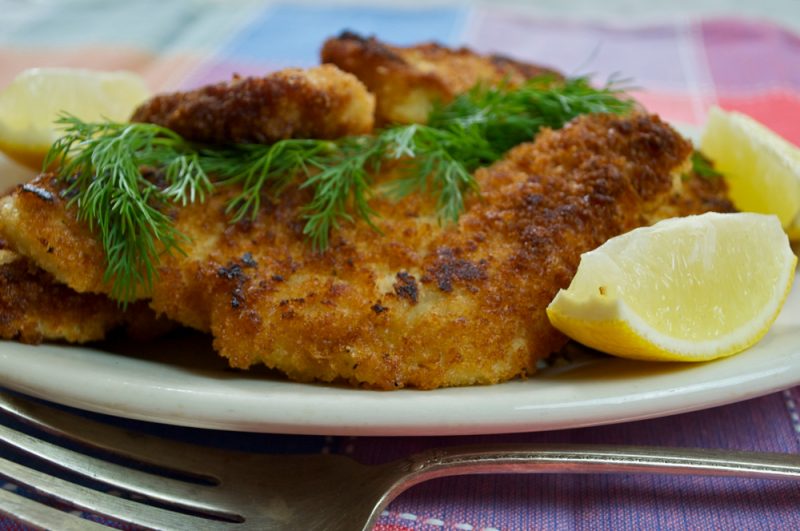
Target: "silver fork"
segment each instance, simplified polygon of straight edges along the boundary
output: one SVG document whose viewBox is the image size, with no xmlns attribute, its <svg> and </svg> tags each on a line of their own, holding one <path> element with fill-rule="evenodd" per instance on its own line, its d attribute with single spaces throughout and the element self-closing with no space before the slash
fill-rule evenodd
<svg viewBox="0 0 800 531">
<path fill-rule="evenodd" d="M 154 529 L 265 529 L 343 530 L 370 529 L 388 503 L 407 488 L 433 478 L 456 475 L 492 473 L 585 473 L 634 472 L 731 476 L 800 480 L 800 455 L 643 447 L 513 445 L 435 449 L 382 465 L 362 465 L 347 457 L 332 455 L 260 455 L 201 447 L 151 436 L 95 421 L 0 391 L 0 409 L 12 418 L 101 454 L 91 456 L 59 446 L 0 424 L 0 440 L 18 451 L 110 487 L 146 498 L 147 503 L 110 495 L 0 458 L 0 476 L 78 508 L 116 520 Z M 0 488 L 0 507 L 25 522 L 43 528 L 80 529 L 104 527 Z"/>
</svg>

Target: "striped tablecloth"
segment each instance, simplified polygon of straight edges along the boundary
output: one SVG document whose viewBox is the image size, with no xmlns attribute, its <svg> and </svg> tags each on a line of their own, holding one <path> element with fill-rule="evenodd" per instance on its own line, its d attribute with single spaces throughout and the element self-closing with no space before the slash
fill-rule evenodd
<svg viewBox="0 0 800 531">
<path fill-rule="evenodd" d="M 710 104 L 738 110 L 755 117 L 800 145 L 800 37 L 788 28 L 798 28 L 797 20 L 742 19 L 726 16 L 701 17 L 673 16 L 661 20 L 620 17 L 616 20 L 537 13 L 518 7 L 385 7 L 364 7 L 276 4 L 149 0 L 134 2 L 75 1 L 58 3 L 0 0 L 0 87 L 26 67 L 64 65 L 108 69 L 129 69 L 141 73 L 154 91 L 192 87 L 228 78 L 232 73 L 258 74 L 286 66 L 315 65 L 322 40 L 345 29 L 376 35 L 389 42 L 407 44 L 433 39 L 451 45 L 464 45 L 552 66 L 570 74 L 593 74 L 598 81 L 617 74 L 634 80 L 639 101 L 671 121 L 691 125 L 702 125 Z M 800 529 L 800 485 L 786 482 L 634 475 L 497 476 L 492 475 L 435 480 L 412 489 L 389 506 L 376 527 L 381 531 L 453 529 L 470 530 L 569 529 Z M 648 421 L 542 433 L 495 436 L 391 438 L 266 435 L 196 430 L 128 421 L 119 422 L 159 434 L 252 451 L 340 452 L 368 462 L 382 462 L 429 446 L 487 442 L 549 442 L 633 444 L 728 448 L 800 453 L 799 387 L 775 394 L 724 407 Z M 11 515 L 0 517 L 0 528 L 19 528 Z M 789 1 L 786 17 L 800 16 L 800 4 L 794 14 Z M 2 162 L 7 174 L 24 171 Z"/>
</svg>

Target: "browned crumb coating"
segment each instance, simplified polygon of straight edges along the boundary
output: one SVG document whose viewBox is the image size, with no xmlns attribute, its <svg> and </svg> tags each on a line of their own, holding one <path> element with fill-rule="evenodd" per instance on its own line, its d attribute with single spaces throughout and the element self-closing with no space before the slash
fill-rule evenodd
<svg viewBox="0 0 800 531">
<path fill-rule="evenodd" d="M 728 185 L 723 176 L 710 176 L 700 175 L 695 171 L 691 170 L 683 174 L 679 189 L 673 191 L 669 199 L 655 210 L 652 217 L 652 222 L 671 217 L 685 216 L 710 211 L 724 213 L 732 213 L 737 211 L 728 195 Z M 713 166 L 712 161 L 706 160 L 706 164 Z"/>
<path fill-rule="evenodd" d="M 561 347 L 566 339 L 550 325 L 544 310 L 559 288 L 568 286 L 582 253 L 598 246 L 608 238 L 644 224 L 672 193 L 675 173 L 684 167 L 692 146 L 656 117 L 639 115 L 626 118 L 598 115 L 578 118 L 560 131 L 544 130 L 534 143 L 520 144 L 498 163 L 476 172 L 482 195 L 468 197 L 467 210 L 456 225 L 439 226 L 435 214 L 435 198 L 420 193 L 395 203 L 378 195 L 371 200 L 382 236 L 363 223 L 344 224 L 332 237 L 331 248 L 325 253 L 313 253 L 302 233 L 302 207 L 309 199 L 309 191 L 290 186 L 279 202 L 265 205 L 255 221 L 230 225 L 224 213 L 225 202 L 236 189 L 219 189 L 206 203 L 176 210 L 176 227 L 192 239 L 185 256 L 164 257 L 152 294 L 151 307 L 173 319 L 212 333 L 216 350 L 240 369 L 259 363 L 281 370 L 296 380 L 342 381 L 382 389 L 405 387 L 428 388 L 498 382 L 534 372 L 537 361 Z M 73 216 L 51 179 L 44 176 L 0 201 L 1 233 L 61 281 L 86 291 L 105 291 L 102 274 L 105 264 L 98 242 Z M 388 167 L 376 180 L 393 178 Z M 53 192 L 50 202 L 36 189 Z"/>
<path fill-rule="evenodd" d="M 128 337 L 139 340 L 149 340 L 162 334 L 174 327 L 174 323 L 164 318 L 158 319 L 145 302 L 134 303 L 124 310 L 104 295 L 98 294 L 80 294 L 54 280 L 52 276 L 34 265 L 31 261 L 9 250 L 0 250 L 0 338 L 18 340 L 25 343 L 39 343 L 45 340 L 63 340 L 75 343 L 82 343 L 104 339 L 109 331 L 119 328 L 125 329 Z"/>
<path fill-rule="evenodd" d="M 356 77 L 331 65 L 325 65 L 309 69 L 288 68 L 263 77 L 235 77 L 232 81 L 207 86 L 191 91 L 159 95 L 142 104 L 133 114 L 132 121 L 154 123 L 168 128 L 193 141 L 217 144 L 232 143 L 269 143 L 288 138 L 310 138 L 331 139 L 343 136 L 369 133 L 373 127 L 374 97 Z"/>
<path fill-rule="evenodd" d="M 423 123 L 437 101 L 447 102 L 479 83 L 494 85 L 504 82 L 516 87 L 528 79 L 546 74 L 558 78 L 562 77 L 549 68 L 524 63 L 498 55 L 480 55 L 467 48 L 451 49 L 435 43 L 427 43 L 405 48 L 385 44 L 373 37 L 365 38 L 350 32 L 344 32 L 339 37 L 328 39 L 322 48 L 321 59 L 323 63 L 331 63 L 346 71 L 354 73 L 377 98 L 376 120 L 378 124 L 395 122 L 400 123 Z"/>
</svg>

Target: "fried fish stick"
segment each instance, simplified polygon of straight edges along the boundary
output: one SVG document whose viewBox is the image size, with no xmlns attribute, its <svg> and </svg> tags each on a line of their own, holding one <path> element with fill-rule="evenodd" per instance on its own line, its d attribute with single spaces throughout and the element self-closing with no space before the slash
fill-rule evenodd
<svg viewBox="0 0 800 531">
<path fill-rule="evenodd" d="M 343 136 L 369 133 L 373 128 L 374 97 L 356 77 L 330 64 L 306 70 L 290 68 L 262 77 L 234 77 L 233 81 L 211 85 L 187 92 L 180 92 L 156 96 L 143 104 L 133 113 L 132 121 L 154 123 L 168 128 L 193 141 L 218 144 L 233 143 L 269 143 L 288 138 L 310 138 L 331 139 Z"/>
<path fill-rule="evenodd" d="M 467 48 L 452 49 L 433 43 L 428 43 L 406 48 L 388 45 L 372 37 L 366 38 L 350 32 L 344 32 L 340 36 L 326 41 L 321 52 L 322 63 L 331 63 L 357 76 L 377 98 L 376 119 L 378 124 L 391 123 L 424 123 L 437 100 L 445 103 L 479 83 L 494 85 L 504 82 L 513 88 L 533 77 L 548 75 L 558 80 L 561 76 L 549 68 L 525 63 L 497 55 L 480 55 Z"/>
</svg>

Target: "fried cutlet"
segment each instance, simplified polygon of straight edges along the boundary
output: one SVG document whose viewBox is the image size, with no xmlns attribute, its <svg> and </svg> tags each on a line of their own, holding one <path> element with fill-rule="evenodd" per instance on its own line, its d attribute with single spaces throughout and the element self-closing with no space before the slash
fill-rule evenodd
<svg viewBox="0 0 800 531">
<path fill-rule="evenodd" d="M 332 235 L 330 248 L 324 253 L 315 253 L 303 234 L 303 206 L 309 202 L 311 191 L 292 184 L 277 202 L 266 199 L 256 219 L 231 224 L 223 209 L 236 188 L 219 188 L 205 203 L 170 210 L 178 229 L 192 239 L 184 255 L 164 256 L 151 291 L 138 292 L 157 313 L 214 335 L 214 347 L 237 368 L 263 363 L 299 380 L 341 381 L 382 389 L 412 386 L 423 388 L 498 382 L 533 372 L 537 360 L 558 349 L 566 339 L 549 325 L 544 309 L 558 289 L 569 285 L 581 253 L 598 246 L 610 237 L 673 213 L 692 214 L 714 207 L 720 188 L 709 189 L 695 176 L 685 181 L 692 146 L 656 117 L 644 115 L 625 117 L 597 115 L 581 117 L 559 131 L 544 130 L 535 141 L 513 148 L 502 161 L 476 172 L 482 195 L 467 197 L 466 211 L 457 224 L 439 225 L 434 198 L 422 193 L 395 203 L 377 195 L 371 200 L 382 236 L 363 223 L 346 223 Z M 105 257 L 97 239 L 68 206 L 54 177 L 44 174 L 0 202 L 0 231 L 20 253 L 78 292 L 108 293 L 111 287 L 104 282 Z M 378 121 L 395 121 L 387 114 L 450 97 L 477 82 L 518 82 L 536 74 L 535 67 L 429 45 L 411 49 L 394 49 L 399 59 L 376 55 L 372 67 L 382 73 L 376 85 L 368 69 L 355 73 L 378 95 Z M 203 117 L 204 104 L 213 112 L 200 128 L 200 138 L 208 142 L 210 131 L 224 131 L 222 142 L 242 140 L 225 136 L 251 119 L 218 112 L 226 98 L 239 99 L 236 83 L 218 87 L 215 98 L 205 99 L 202 91 L 171 96 L 176 109 L 186 104 L 193 114 L 155 112 L 159 105 L 147 103 L 136 116 L 174 128 Z M 316 117 L 301 134 L 319 138 L 341 114 L 324 117 L 308 107 L 302 111 Z M 344 35 L 336 43 L 379 47 L 379 43 Z M 422 96 L 405 99 L 397 87 L 413 91 L 412 83 L 420 83 Z M 361 105 L 358 121 L 371 123 L 371 107 Z M 387 165 L 375 179 L 378 183 L 396 177 Z M 356 47 L 340 57 L 370 57 Z M 323 105 L 327 100 L 309 98 L 302 105 Z M 279 137 L 300 135 L 299 129 Z"/>
<path fill-rule="evenodd" d="M 186 256 L 166 257 L 159 267 L 159 278 L 149 295 L 154 310 L 178 321 L 213 333 L 215 348 L 237 368 L 263 363 L 299 380 L 336 380 L 383 389 L 411 386 L 424 388 L 497 382 L 534 372 L 535 362 L 561 347 L 566 339 L 549 325 L 544 309 L 557 291 L 570 283 L 581 253 L 596 247 L 611 237 L 646 223 L 680 185 L 692 145 L 655 116 L 586 115 L 559 131 L 544 130 L 535 141 L 513 148 L 502 161 L 476 172 L 482 195 L 470 197 L 458 224 L 439 226 L 433 197 L 414 195 L 396 203 L 378 196 L 372 200 L 382 237 L 364 223 L 346 224 L 333 235 L 327 252 L 315 253 L 302 234 L 302 208 L 311 193 L 295 186 L 260 211 L 256 220 L 230 225 L 223 211 L 232 188 L 218 191 L 204 204 L 175 210 L 176 227 L 193 239 Z M 0 203 L 1 231 L 11 244 L 63 282 L 80 291 L 109 291 L 102 281 L 105 261 L 99 244 L 86 227 L 78 224 L 50 177 L 44 175 L 29 185 L 50 192 L 53 201 L 21 188 Z"/>
<path fill-rule="evenodd" d="M 467 48 L 452 49 L 435 43 L 427 43 L 409 47 L 393 46 L 382 42 L 373 37 L 366 38 L 351 32 L 344 32 L 340 36 L 326 40 L 321 52 L 321 62 L 334 64 L 343 70 L 355 74 L 377 98 L 376 123 L 424 123 L 436 102 L 446 103 L 477 84 L 496 85 L 503 83 L 512 88 L 531 78 L 546 75 L 556 80 L 561 78 L 560 74 L 549 68 L 529 64 L 498 55 L 480 55 Z"/>
<path fill-rule="evenodd" d="M 356 77 L 330 64 L 309 69 L 288 68 L 263 77 L 236 77 L 231 81 L 203 87 L 192 91 L 159 95 L 142 104 L 133 114 L 132 121 L 154 123 L 168 128 L 189 140 L 208 143 L 269 143 L 288 138 L 313 138 L 330 139 L 348 135 L 366 134 L 372 130 L 373 123 L 374 97 Z"/>
<path fill-rule="evenodd" d="M 163 318 L 158 319 L 145 302 L 138 302 L 123 309 L 115 302 L 101 294 L 80 294 L 53 279 L 51 275 L 41 270 L 27 259 L 7 249 L 0 249 L 0 338 L 15 339 L 25 343 L 39 343 L 46 340 L 63 340 L 74 343 L 82 343 L 104 339 L 111 330 L 123 329 L 127 337 L 137 340 L 150 340 L 174 328 L 175 324 Z"/>
</svg>

